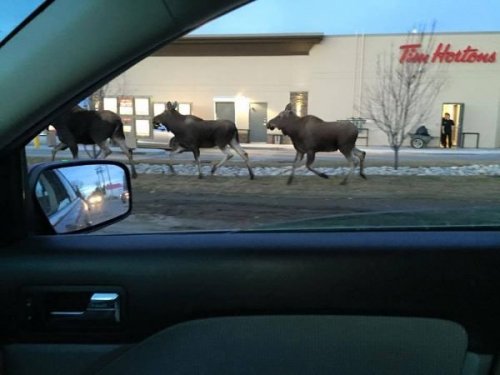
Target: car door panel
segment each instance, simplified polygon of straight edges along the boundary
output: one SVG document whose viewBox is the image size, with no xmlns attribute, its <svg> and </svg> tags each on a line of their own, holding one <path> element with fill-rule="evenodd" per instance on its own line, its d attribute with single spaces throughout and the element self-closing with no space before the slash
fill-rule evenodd
<svg viewBox="0 0 500 375">
<path fill-rule="evenodd" d="M 40 374 L 63 375 L 68 374 L 79 375 L 92 374 L 111 361 L 117 358 L 129 349 L 131 345 L 104 345 L 78 344 L 74 345 L 68 344 L 38 344 L 18 344 L 6 345 L 4 348 L 4 368 L 7 369 L 6 374 L 26 375 L 35 374 Z"/>
<path fill-rule="evenodd" d="M 500 284 L 500 256 L 495 251 L 496 232 L 483 232 L 481 238 L 465 233 L 458 238 L 450 232 L 415 232 L 412 237 L 405 233 L 379 233 L 365 233 L 372 239 L 367 243 L 358 239 L 355 233 L 329 233 L 318 238 L 314 233 L 225 233 L 113 236 L 104 242 L 102 236 L 87 236 L 84 245 L 78 235 L 39 237 L 13 246 L 0 256 L 2 300 L 13 308 L 2 318 L 4 339 L 11 340 L 111 343 L 137 341 L 171 325 L 191 319 L 246 314 L 349 314 L 436 317 L 456 321 L 465 327 L 470 337 L 470 348 L 477 352 L 491 352 L 497 350 L 500 334 L 500 307 L 495 298 L 495 290 Z M 30 331 L 19 317 L 26 317 L 24 289 L 36 287 L 81 288 L 95 290 L 95 285 L 122 288 L 127 301 L 124 305 L 124 318 L 119 330 L 78 332 L 46 330 Z M 433 247 L 432 242 L 450 245 Z"/>
</svg>

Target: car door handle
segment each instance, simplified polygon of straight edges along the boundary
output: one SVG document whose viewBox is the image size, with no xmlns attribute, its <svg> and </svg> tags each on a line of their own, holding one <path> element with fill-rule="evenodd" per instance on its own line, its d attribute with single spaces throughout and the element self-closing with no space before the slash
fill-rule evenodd
<svg viewBox="0 0 500 375">
<path fill-rule="evenodd" d="M 116 323 L 119 323 L 121 319 L 120 298 L 119 293 L 93 293 L 85 310 L 82 311 L 78 310 L 73 311 L 69 310 L 59 311 L 50 311 L 49 314 L 51 320 L 62 320 L 66 321 L 71 320 L 80 321 L 78 320 L 91 321 L 104 321 Z"/>
</svg>

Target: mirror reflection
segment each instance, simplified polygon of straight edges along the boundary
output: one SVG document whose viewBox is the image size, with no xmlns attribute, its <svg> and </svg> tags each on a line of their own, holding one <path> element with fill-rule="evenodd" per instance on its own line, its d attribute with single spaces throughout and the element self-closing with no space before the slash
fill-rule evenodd
<svg viewBox="0 0 500 375">
<path fill-rule="evenodd" d="M 117 165 L 103 164 L 95 164 L 64 167 L 46 170 L 41 173 L 36 185 L 36 197 L 43 211 L 49 220 L 56 233 L 64 233 L 73 232 L 98 225 L 118 217 L 128 212 L 130 208 L 130 201 L 129 188 L 124 170 Z"/>
</svg>

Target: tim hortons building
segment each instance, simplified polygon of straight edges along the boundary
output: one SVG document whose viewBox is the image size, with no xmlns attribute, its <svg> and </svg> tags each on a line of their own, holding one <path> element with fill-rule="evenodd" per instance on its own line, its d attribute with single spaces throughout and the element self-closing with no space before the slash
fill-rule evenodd
<svg viewBox="0 0 500 375">
<path fill-rule="evenodd" d="M 500 66 L 499 59 L 500 33 L 434 33 L 433 49 L 426 54 L 418 44 L 409 44 L 407 34 L 328 36 L 320 34 L 219 36 L 191 36 L 185 37 L 159 50 L 124 73 L 105 87 L 104 107 L 118 112 L 124 119 L 127 131 L 138 139 L 154 138 L 153 115 L 162 111 L 168 101 L 178 101 L 180 113 L 190 113 L 206 119 L 224 118 L 234 120 L 238 128 L 242 142 L 288 142 L 278 130 L 270 131 L 264 126 L 267 120 L 275 116 L 291 101 L 298 114 L 313 114 L 325 120 L 354 119 L 361 129 L 358 145 L 388 146 L 387 136 L 364 114 L 362 109 L 367 98 L 367 87 L 376 83 L 376 65 L 381 56 L 393 59 L 395 64 L 409 64 L 420 62 L 441 72 L 444 84 L 431 107 L 425 109 L 428 113 L 428 120 L 424 124 L 434 138 L 429 147 L 439 147 L 438 139 L 442 115 L 447 111 L 455 122 L 453 142 L 456 147 L 472 147 L 491 148 L 500 147 Z"/>
</svg>

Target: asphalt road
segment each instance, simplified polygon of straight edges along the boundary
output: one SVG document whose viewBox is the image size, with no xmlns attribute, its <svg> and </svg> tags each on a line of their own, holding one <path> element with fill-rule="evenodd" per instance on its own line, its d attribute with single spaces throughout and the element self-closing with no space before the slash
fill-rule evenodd
<svg viewBox="0 0 500 375">
<path fill-rule="evenodd" d="M 410 147 L 404 147 L 399 151 L 400 162 L 410 161 L 425 164 L 461 165 L 470 164 L 500 164 L 500 149 L 450 149 L 430 148 L 417 150 Z M 296 155 L 292 145 L 243 144 L 253 164 L 261 162 L 291 163 Z M 394 158 L 394 151 L 388 147 L 369 147 L 359 147 L 367 152 L 366 164 L 392 165 Z M 139 163 L 145 161 L 154 163 L 156 159 L 160 163 L 169 159 L 169 153 L 163 150 L 155 149 L 135 149 L 134 154 L 134 160 Z M 27 156 L 45 158 L 50 158 L 52 149 L 44 145 L 37 148 L 29 144 L 26 148 Z M 221 160 L 223 154 L 217 149 L 201 149 L 201 162 L 211 162 Z M 317 153 L 315 162 L 320 162 L 336 160 L 343 161 L 343 156 L 338 152 L 333 153 Z M 126 158 L 118 148 L 113 148 L 113 153 L 108 157 L 114 160 L 126 161 Z M 192 161 L 193 157 L 190 152 L 174 155 L 174 161 Z M 67 150 L 57 153 L 57 159 L 71 158 L 71 153 Z M 80 158 L 88 158 L 86 152 L 80 146 Z M 235 154 L 233 161 L 242 160 Z"/>
<path fill-rule="evenodd" d="M 90 219 L 94 224 L 98 224 L 109 220 L 120 215 L 125 213 L 128 209 L 128 204 L 124 204 L 120 199 L 105 199 L 100 205 L 92 206 L 89 211 L 89 215 Z"/>
<path fill-rule="evenodd" d="M 472 179 L 454 179 L 452 189 L 444 189 L 449 183 L 449 178 L 445 176 L 429 178 L 418 176 L 408 176 L 404 178 L 387 176 L 371 176 L 368 181 L 354 177 L 349 186 L 340 186 L 338 178 L 322 179 L 313 176 L 309 178 L 298 178 L 295 184 L 286 185 L 286 176 L 256 178 L 252 183 L 247 178 L 225 179 L 218 176 L 201 180 L 193 176 L 179 176 L 167 179 L 164 175 L 145 174 L 133 182 L 134 213 L 124 220 L 98 232 L 103 234 L 116 233 L 138 233 L 193 230 L 239 229 L 263 227 L 299 219 L 313 219 L 324 216 L 361 214 L 370 217 L 379 212 L 397 211 L 412 212 L 403 218 L 406 226 L 408 217 L 417 217 L 413 213 L 423 209 L 438 212 L 437 218 L 469 220 L 475 212 L 466 212 L 461 216 L 448 210 L 462 207 L 462 202 L 471 209 L 486 207 L 489 211 L 484 215 L 489 221 L 498 204 L 498 195 L 489 193 L 497 188 L 498 180 L 483 176 Z M 500 149 L 422 149 L 403 148 L 400 153 L 401 166 L 411 161 L 423 165 L 443 165 L 500 164 Z M 289 166 L 294 158 L 295 152 L 291 145 L 268 145 L 244 144 L 254 166 L 271 162 Z M 394 154 L 388 147 L 362 147 L 367 153 L 367 166 L 380 165 L 392 165 Z M 134 152 L 136 162 L 163 162 L 168 159 L 168 153 L 162 150 L 138 149 Z M 338 153 L 318 153 L 317 163 L 345 165 L 344 157 Z M 51 149 L 43 145 L 38 148 L 30 145 L 27 149 L 27 156 L 50 160 Z M 202 149 L 202 162 L 211 162 L 222 159 L 221 151 L 214 149 Z M 124 155 L 114 148 L 111 159 L 125 161 Z M 192 154 L 176 155 L 176 160 L 192 161 Z M 116 199 L 110 213 L 123 208 L 121 201 Z M 65 151 L 58 154 L 58 158 L 71 158 L 71 153 Z M 88 157 L 82 149 L 81 158 Z M 233 160 L 241 160 L 236 155 Z"/>
</svg>

